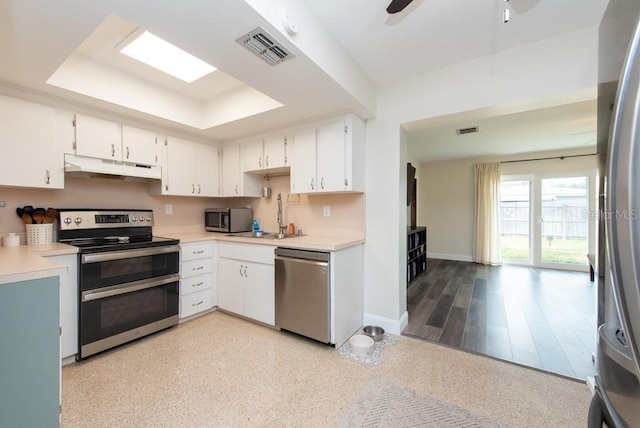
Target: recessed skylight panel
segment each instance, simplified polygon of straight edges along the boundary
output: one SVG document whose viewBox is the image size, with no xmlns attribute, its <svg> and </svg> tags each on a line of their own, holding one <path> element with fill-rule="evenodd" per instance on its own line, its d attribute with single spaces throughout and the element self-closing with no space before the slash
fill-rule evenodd
<svg viewBox="0 0 640 428">
<path fill-rule="evenodd" d="M 184 81 L 190 83 L 216 70 L 216 68 L 179 48 L 169 43 L 149 32 L 145 31 L 134 40 L 119 51 L 128 56 L 166 73 Z"/>
</svg>

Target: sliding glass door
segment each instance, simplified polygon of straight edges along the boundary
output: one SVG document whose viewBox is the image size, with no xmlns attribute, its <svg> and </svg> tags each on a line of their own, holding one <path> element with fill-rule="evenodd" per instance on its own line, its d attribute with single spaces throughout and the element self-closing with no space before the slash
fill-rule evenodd
<svg viewBox="0 0 640 428">
<path fill-rule="evenodd" d="M 529 177 L 503 177 L 501 182 L 500 225 L 502 258 L 505 263 L 515 263 L 543 267 L 577 270 L 588 270 L 587 256 L 595 246 L 595 222 L 590 213 L 595 212 L 594 175 L 585 175 L 566 177 L 543 177 L 534 175 Z"/>
<path fill-rule="evenodd" d="M 586 267 L 588 262 L 586 256 L 589 252 L 589 179 L 585 176 L 577 177 L 547 178 L 541 179 L 541 210 L 539 218 L 540 260 L 541 265 L 581 265 Z"/>
<path fill-rule="evenodd" d="M 531 227 L 530 223 L 531 213 L 531 196 L 532 180 L 529 178 L 509 178 L 501 180 L 500 195 L 500 213 L 501 253 L 504 261 L 523 264 L 531 264 L 531 244 L 530 237 Z"/>
</svg>

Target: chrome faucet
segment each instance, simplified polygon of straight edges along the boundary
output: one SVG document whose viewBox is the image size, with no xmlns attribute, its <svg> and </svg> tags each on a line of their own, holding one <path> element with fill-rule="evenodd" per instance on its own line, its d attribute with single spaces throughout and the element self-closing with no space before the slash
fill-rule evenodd
<svg viewBox="0 0 640 428">
<path fill-rule="evenodd" d="M 281 193 L 278 193 L 277 198 L 278 211 L 277 214 L 277 219 L 279 230 L 278 234 L 282 235 L 285 233 L 287 226 L 284 224 L 282 210 L 282 200 Z"/>
</svg>

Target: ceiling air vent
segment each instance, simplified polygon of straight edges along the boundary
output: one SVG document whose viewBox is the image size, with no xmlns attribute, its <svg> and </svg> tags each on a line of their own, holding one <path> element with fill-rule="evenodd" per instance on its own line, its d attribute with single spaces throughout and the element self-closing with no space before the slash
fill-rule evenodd
<svg viewBox="0 0 640 428">
<path fill-rule="evenodd" d="M 295 57 L 290 51 L 285 48 L 261 27 L 257 27 L 257 28 L 237 39 L 235 41 L 242 45 L 269 64 L 273 66 L 281 63 L 288 59 Z"/>
<path fill-rule="evenodd" d="M 477 126 L 474 127 L 462 128 L 456 130 L 456 132 L 458 135 L 462 135 L 467 134 L 479 132 L 479 127 Z"/>
</svg>

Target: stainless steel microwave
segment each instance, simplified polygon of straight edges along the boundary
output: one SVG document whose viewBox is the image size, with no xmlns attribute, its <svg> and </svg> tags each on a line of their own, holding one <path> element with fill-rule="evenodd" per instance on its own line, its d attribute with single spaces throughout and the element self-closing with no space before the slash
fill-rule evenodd
<svg viewBox="0 0 640 428">
<path fill-rule="evenodd" d="M 239 232 L 251 231 L 253 226 L 253 210 L 250 208 L 210 208 L 205 210 L 205 230 L 209 231 L 230 233 Z"/>
</svg>

